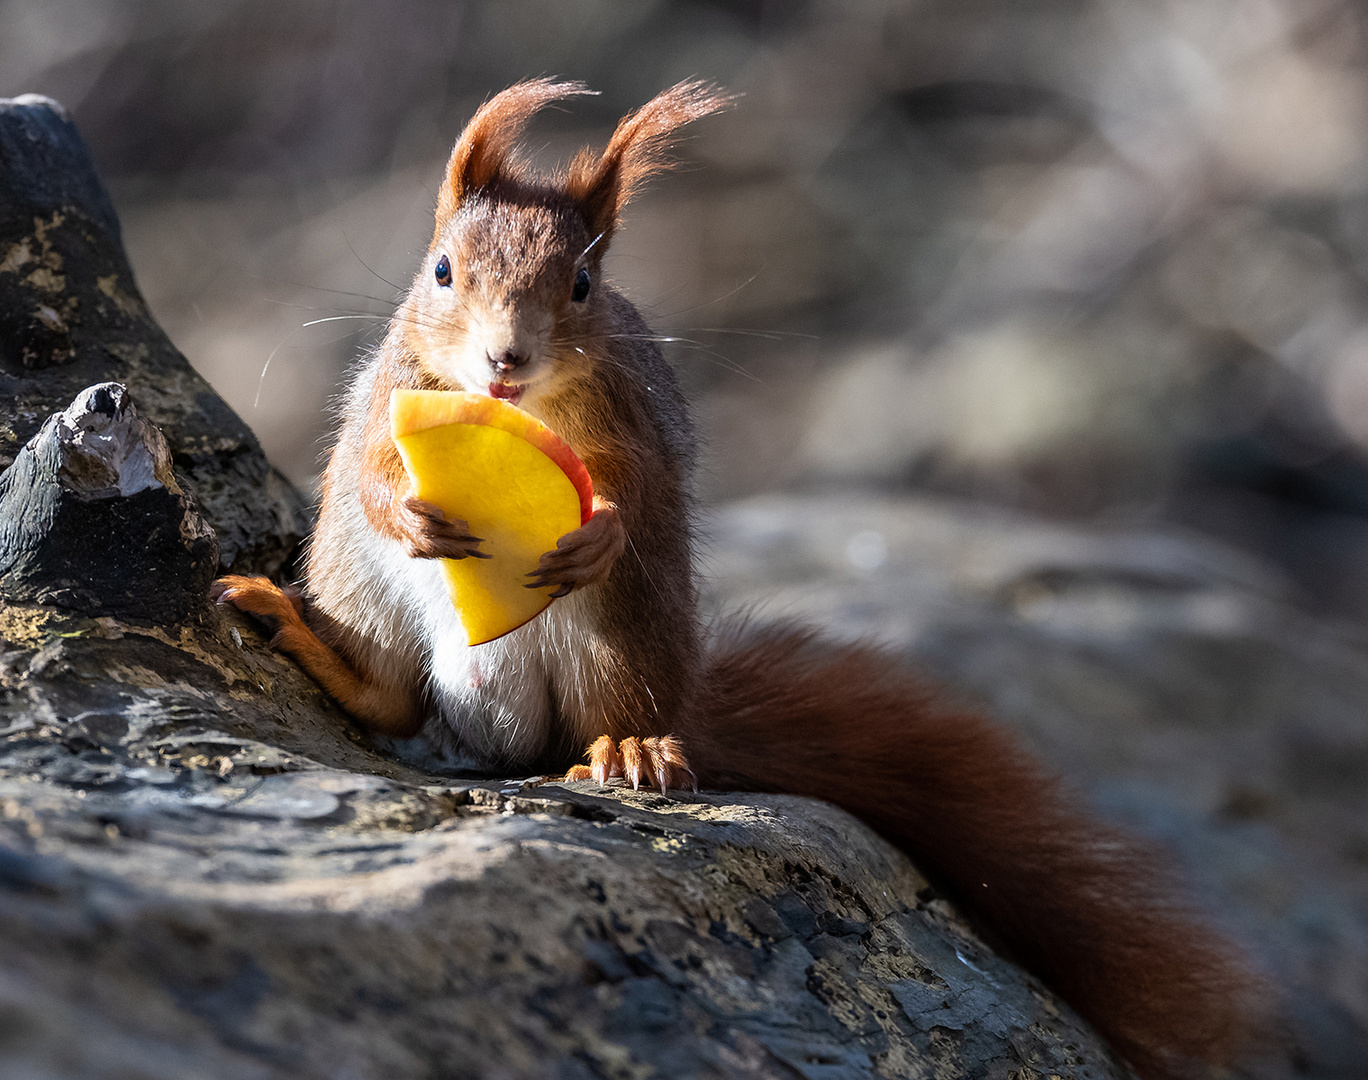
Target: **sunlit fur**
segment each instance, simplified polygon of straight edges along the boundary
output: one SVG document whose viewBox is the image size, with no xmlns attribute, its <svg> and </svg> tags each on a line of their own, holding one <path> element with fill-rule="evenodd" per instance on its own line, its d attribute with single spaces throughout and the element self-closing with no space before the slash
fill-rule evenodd
<svg viewBox="0 0 1368 1080">
<path fill-rule="evenodd" d="M 600 278 L 600 262 L 625 200 L 644 177 L 661 168 L 671 131 L 727 104 L 729 98 L 699 84 L 680 84 L 622 121 L 603 154 L 582 153 L 563 177 L 538 178 L 512 160 L 512 142 L 536 109 L 584 88 L 540 80 L 513 87 L 484 105 L 456 145 L 440 195 L 433 243 L 383 344 L 353 381 L 324 480 L 320 519 L 309 556 L 307 622 L 279 589 L 262 579 L 222 578 L 218 595 L 280 627 L 275 639 L 363 724 L 386 735 L 424 735 L 434 746 L 489 768 L 565 770 L 601 735 L 592 764 L 604 772 L 622 739 L 661 740 L 705 785 L 813 794 L 849 808 L 906 849 L 980 917 L 1015 956 L 1061 991 L 1150 1079 L 1197 1076 L 1237 1058 L 1261 1016 L 1261 985 L 1236 950 L 1183 903 L 1162 859 L 1144 845 L 1093 819 L 1002 727 L 946 705 L 876 648 L 835 644 L 801 628 L 732 629 L 705 650 L 696 604 L 691 536 L 694 435 L 672 372 L 634 307 Z M 616 541 L 579 566 L 585 582 L 535 621 L 492 643 L 467 647 L 435 559 L 410 557 L 404 545 L 406 478 L 389 433 L 388 400 L 396 386 L 488 392 L 493 378 L 521 389 L 520 406 L 547 422 L 584 460 L 596 489 L 595 516 L 568 540 L 605 521 Z M 584 304 L 570 300 L 581 267 L 594 282 Z M 445 254 L 453 266 L 449 287 L 436 281 L 435 264 Z M 491 364 L 507 353 L 519 361 L 500 373 Z"/>
<path fill-rule="evenodd" d="M 701 660 L 690 549 L 693 433 L 671 369 L 632 306 L 601 279 L 603 206 L 616 214 L 637 170 L 650 167 L 641 154 L 597 179 L 593 217 L 559 180 L 534 176 L 511 159 L 511 141 L 535 104 L 577 92 L 577 86 L 536 81 L 505 91 L 481 110 L 453 151 L 430 249 L 383 345 L 352 384 L 324 482 L 322 507 L 306 573 L 317 635 L 368 681 L 388 688 L 383 700 L 407 703 L 409 719 L 360 717 L 387 734 L 412 734 L 427 720 L 427 737 L 493 766 L 528 763 L 579 750 L 596 736 L 663 735 L 675 718 L 689 714 Z M 516 353 L 521 365 L 498 379 L 523 389 L 519 406 L 548 423 L 585 460 L 599 497 L 617 507 L 627 534 L 626 552 L 603 581 L 554 603 L 545 616 L 490 644 L 469 648 L 434 560 L 408 558 L 395 523 L 395 503 L 408 486 L 388 431 L 388 393 L 398 386 L 489 392 L 494 358 Z M 673 92 L 691 115 L 720 107 L 727 100 L 690 84 Z M 586 267 L 593 282 L 584 303 L 572 302 L 575 276 Z M 434 270 L 444 254 L 452 265 L 451 285 L 439 284 Z M 670 124 L 668 110 L 655 109 L 659 124 Z"/>
<path fill-rule="evenodd" d="M 484 393 L 493 378 L 490 362 L 510 353 L 523 363 L 503 380 L 526 388 L 521 407 L 537 413 L 536 399 L 563 393 L 576 374 L 591 365 L 580 349 L 612 329 L 605 322 L 604 289 L 592 287 L 585 303 L 571 301 L 576 274 L 583 267 L 597 280 L 602 245 L 594 245 L 583 217 L 561 191 L 502 180 L 468 197 L 439 231 L 425 262 L 427 276 L 420 275 L 395 319 L 405 346 L 426 373 L 443 385 Z M 451 260 L 454 278 L 449 286 L 438 285 L 434 268 L 443 254 Z"/>
</svg>

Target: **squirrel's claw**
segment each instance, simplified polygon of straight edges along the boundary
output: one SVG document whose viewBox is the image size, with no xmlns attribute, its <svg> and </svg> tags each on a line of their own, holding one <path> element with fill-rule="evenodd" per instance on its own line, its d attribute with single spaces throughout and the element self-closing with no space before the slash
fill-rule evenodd
<svg viewBox="0 0 1368 1080">
<path fill-rule="evenodd" d="M 278 586 L 263 576 L 226 575 L 211 582 L 208 595 L 218 604 L 232 606 L 262 623 L 272 634 L 270 646 L 290 653 L 290 642 L 298 642 L 301 634 L 312 637 L 304 621 L 304 603 L 301 590 L 292 585 Z"/>
<path fill-rule="evenodd" d="M 449 520 L 439 506 L 410 495 L 401 500 L 397 517 L 402 535 L 401 542 L 407 554 L 414 558 L 438 558 L 463 559 L 468 557 L 489 558 L 489 553 L 479 551 L 478 546 L 485 541 L 470 534 L 468 524 L 462 520 Z"/>
<path fill-rule="evenodd" d="M 303 605 L 300 591 L 292 586 L 281 587 L 261 576 L 226 575 L 213 581 L 209 588 L 209 597 L 220 605 L 230 605 L 262 622 L 273 630 L 285 623 L 303 617 Z"/>
<path fill-rule="evenodd" d="M 585 751 L 590 764 L 575 766 L 567 773 L 566 780 L 593 779 L 604 787 L 611 778 L 621 777 L 630 782 L 635 790 L 639 790 L 643 779 L 653 780 L 663 795 L 670 789 L 699 791 L 697 777 L 688 764 L 680 741 L 673 736 L 650 737 L 641 739 L 629 737 L 618 743 L 610 736 L 602 735 Z"/>
<path fill-rule="evenodd" d="M 531 580 L 525 587 L 533 589 L 555 586 L 552 598 L 564 596 L 574 589 L 595 583 L 607 577 L 613 565 L 626 547 L 626 533 L 616 506 L 596 497 L 594 514 L 581 527 L 560 538 L 555 549 L 542 555 L 537 568 L 527 575 Z"/>
</svg>

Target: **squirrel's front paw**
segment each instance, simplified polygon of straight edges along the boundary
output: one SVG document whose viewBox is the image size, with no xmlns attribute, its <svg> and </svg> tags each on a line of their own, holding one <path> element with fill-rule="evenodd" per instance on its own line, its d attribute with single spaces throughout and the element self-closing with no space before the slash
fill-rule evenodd
<svg viewBox="0 0 1368 1080">
<path fill-rule="evenodd" d="M 632 783 L 633 788 L 639 790 L 643 777 L 654 780 L 664 795 L 671 788 L 683 790 L 686 786 L 696 793 L 698 786 L 696 775 L 689 767 L 680 741 L 673 736 L 650 737 L 642 739 L 629 737 L 618 743 L 610 736 L 602 735 L 586 751 L 590 764 L 573 766 L 564 778 L 568 781 L 594 778 L 600 785 L 606 785 L 610 778 L 623 777 Z"/>
<path fill-rule="evenodd" d="M 555 550 L 543 554 L 536 570 L 527 576 L 532 579 L 527 588 L 556 587 L 551 597 L 562 597 L 575 588 L 595 583 L 606 578 L 614 563 L 626 547 L 626 532 L 616 506 L 596 499 L 595 511 L 585 524 L 559 539 Z"/>
<path fill-rule="evenodd" d="M 471 535 L 467 523 L 462 520 L 449 520 L 441 509 L 434 504 L 410 495 L 399 501 L 396 517 L 403 547 L 410 557 L 463 559 L 467 557 L 490 558 L 489 554 L 479 551 L 478 546 L 484 541 Z"/>
</svg>

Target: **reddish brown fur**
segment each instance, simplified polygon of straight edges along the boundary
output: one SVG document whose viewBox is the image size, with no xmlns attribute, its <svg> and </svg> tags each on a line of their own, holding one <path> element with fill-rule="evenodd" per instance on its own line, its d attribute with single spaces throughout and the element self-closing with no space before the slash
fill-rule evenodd
<svg viewBox="0 0 1368 1080">
<path fill-rule="evenodd" d="M 292 656 L 341 706 L 354 715 L 366 717 L 368 727 L 380 734 L 403 737 L 414 735 L 423 721 L 413 692 L 396 694 L 389 688 L 358 674 L 337 650 L 336 643 L 325 643 L 305 621 L 302 601 L 265 578 L 228 575 L 216 580 L 211 587 L 211 597 L 220 603 L 227 603 L 255 616 L 275 630 L 270 646 Z"/>
<path fill-rule="evenodd" d="M 555 101 L 591 93 L 581 82 L 558 83 L 548 77 L 516 84 L 485 103 L 466 126 L 448 162 L 446 182 L 439 194 L 435 240 L 465 198 L 473 192 L 492 183 L 496 178 L 516 176 L 516 164 L 511 158 L 514 142 L 534 114 Z"/>
<path fill-rule="evenodd" d="M 379 535 L 398 540 L 403 537 L 397 518 L 397 503 L 410 487 L 397 447 L 390 435 L 389 399 L 395 388 L 426 388 L 414 365 L 386 364 L 378 371 L 376 386 L 365 423 L 364 436 L 360 449 L 362 460 L 358 471 L 361 478 L 361 502 L 368 521 Z M 324 474 L 322 496 L 327 501 L 335 470 L 328 469 Z"/>
<path fill-rule="evenodd" d="M 689 485 L 693 435 L 664 362 L 637 310 L 612 289 L 597 287 L 587 304 L 569 302 L 569 285 L 578 266 L 594 276 L 624 203 L 645 177 L 664 167 L 668 138 L 677 126 L 725 106 L 730 98 L 695 82 L 674 87 L 621 122 L 603 154 L 582 153 L 560 181 L 533 178 L 511 159 L 512 141 L 537 109 L 584 87 L 540 80 L 512 87 L 483 106 L 456 144 L 439 200 L 434 242 L 370 372 L 369 400 L 348 416 L 325 474 L 321 517 L 310 558 L 307 625 L 290 598 L 260 579 L 223 579 L 222 597 L 278 626 L 276 640 L 368 727 L 391 734 L 411 734 L 424 719 L 422 648 L 385 628 L 377 641 L 355 628 L 372 609 L 354 591 L 348 532 L 361 519 L 378 536 L 403 542 L 412 527 L 402 508 L 409 486 L 389 434 L 388 398 L 394 386 L 478 390 L 470 359 L 451 350 L 476 341 L 471 313 L 513 312 L 543 320 L 523 337 L 543 351 L 535 409 L 584 460 L 596 488 L 598 525 L 571 533 L 556 572 L 577 586 L 597 582 L 581 596 L 596 646 L 590 674 L 593 701 L 559 705 L 557 742 L 545 748 L 564 765 L 596 733 L 589 774 L 653 782 L 659 769 L 671 787 L 697 776 L 708 786 L 810 794 L 845 806 L 903 846 L 993 928 L 1022 962 L 1054 985 L 1149 1078 L 1186 1076 L 1237 1057 L 1260 1009 L 1259 986 L 1234 949 L 1181 903 L 1161 861 L 1144 846 L 1091 819 L 1007 732 L 976 716 L 949 710 L 878 649 L 830 644 L 801 629 L 737 632 L 704 657 L 693 576 Z M 454 278 L 445 292 L 430 284 L 441 255 L 451 259 Z M 347 516 L 350 495 L 359 495 L 360 512 Z"/>
<path fill-rule="evenodd" d="M 650 176 L 669 168 L 671 164 L 666 155 L 672 137 L 679 127 L 727 107 L 734 98 L 703 82 L 693 81 L 678 84 L 655 98 L 620 122 L 601 155 L 595 155 L 587 149 L 573 160 L 566 178 L 566 192 L 584 207 L 591 229 L 606 240 L 613 232 L 622 208 Z"/>
<path fill-rule="evenodd" d="M 1204 1064 L 1229 1065 L 1248 1049 L 1265 1006 L 1263 986 L 1234 946 L 1184 903 L 1164 859 L 1140 841 L 1092 818 L 1007 731 L 973 714 L 948 708 L 886 653 L 870 646 L 836 644 L 802 628 L 736 630 L 715 647 L 699 712 L 701 729 L 687 741 L 692 763 L 704 785 L 808 794 L 834 802 L 859 816 L 904 848 L 1004 940 L 1017 959 L 1059 991 L 1147 1078 L 1206 1075 Z"/>
</svg>

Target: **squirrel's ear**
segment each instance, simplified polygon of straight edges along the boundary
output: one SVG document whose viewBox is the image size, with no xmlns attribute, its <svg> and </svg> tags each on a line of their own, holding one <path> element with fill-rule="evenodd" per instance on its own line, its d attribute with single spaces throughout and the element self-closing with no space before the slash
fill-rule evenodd
<svg viewBox="0 0 1368 1080">
<path fill-rule="evenodd" d="M 675 164 L 666 155 L 673 133 L 684 124 L 731 106 L 736 96 L 699 81 L 685 81 L 665 91 L 620 122 L 603 153 L 596 156 L 586 148 L 572 161 L 567 174 L 567 193 L 580 204 L 591 231 L 606 240 L 615 227 L 621 210 L 646 178 Z"/>
<path fill-rule="evenodd" d="M 455 144 L 439 194 L 437 216 L 438 228 L 455 213 L 463 198 L 470 192 L 488 184 L 509 167 L 513 143 L 535 113 L 554 101 L 573 96 L 593 93 L 581 81 L 557 82 L 547 78 L 519 82 L 485 102 L 470 121 Z"/>
</svg>

